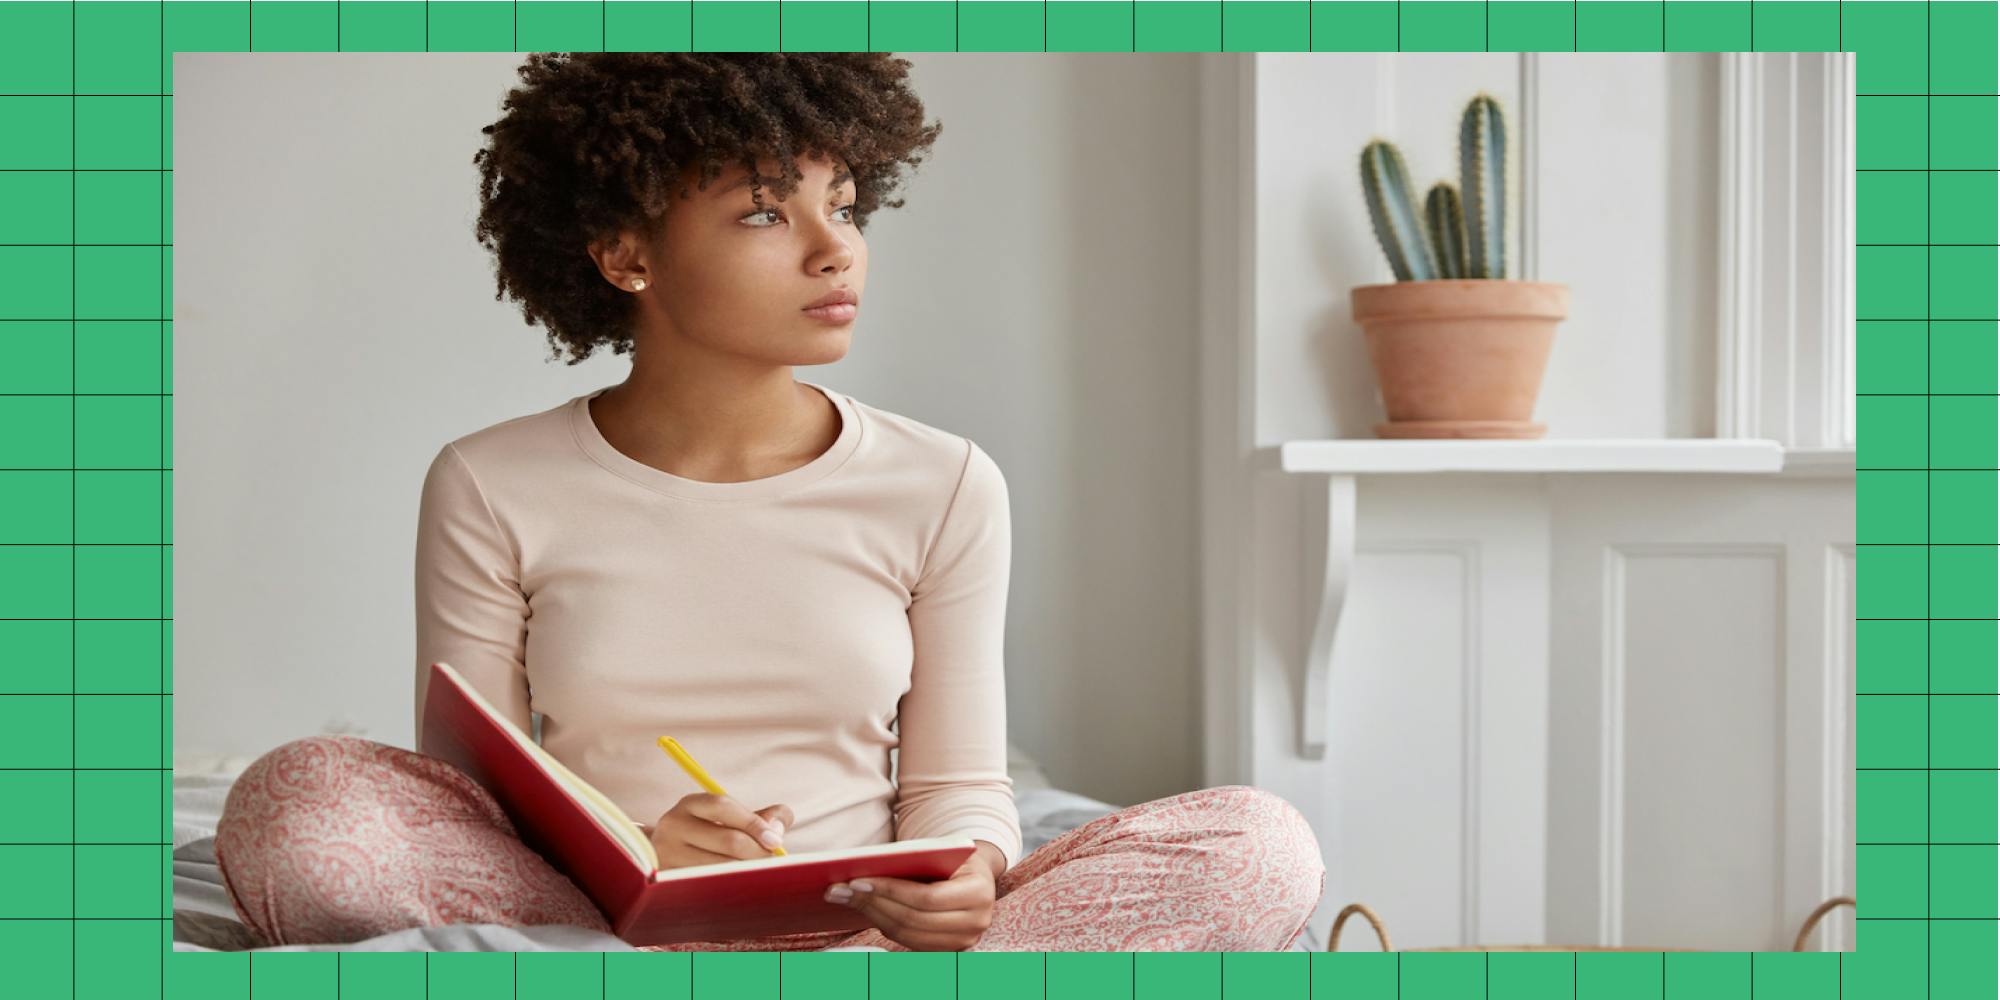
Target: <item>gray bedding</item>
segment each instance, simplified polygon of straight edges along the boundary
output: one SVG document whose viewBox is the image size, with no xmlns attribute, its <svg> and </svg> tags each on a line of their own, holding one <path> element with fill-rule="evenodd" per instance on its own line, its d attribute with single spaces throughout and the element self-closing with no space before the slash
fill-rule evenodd
<svg viewBox="0 0 2000 1000">
<path fill-rule="evenodd" d="M 561 925 L 515 927 L 493 924 L 465 924 L 404 930 L 351 943 L 270 946 L 237 919 L 215 864 L 214 832 L 233 774 L 174 774 L 173 943 L 174 951 L 631 951 L 636 949 L 619 938 L 581 927 Z M 1017 791 L 1017 807 L 1021 815 L 1025 855 L 1066 831 L 1113 810 L 1115 806 L 1062 790 L 1031 785 Z M 881 951 L 876 947 L 831 950 Z"/>
</svg>

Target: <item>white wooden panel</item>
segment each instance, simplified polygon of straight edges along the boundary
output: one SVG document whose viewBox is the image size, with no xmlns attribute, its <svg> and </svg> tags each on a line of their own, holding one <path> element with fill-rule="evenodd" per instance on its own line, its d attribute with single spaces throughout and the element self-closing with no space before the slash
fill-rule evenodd
<svg viewBox="0 0 2000 1000">
<path fill-rule="evenodd" d="M 1353 654 L 1334 665 L 1328 756 L 1339 764 L 1328 771 L 1347 805 L 1335 841 L 1368 864 L 1348 867 L 1343 887 L 1353 899 L 1367 901 L 1392 924 L 1398 946 L 1418 946 L 1419 941 L 1455 942 L 1462 937 L 1461 915 L 1466 909 L 1468 829 L 1468 688 L 1474 670 L 1476 549 L 1466 546 L 1403 546 L 1361 549 L 1356 562 L 1357 593 L 1347 620 Z"/>
<path fill-rule="evenodd" d="M 1731 950 L 1778 933 L 1782 814 L 1783 552 L 1779 545 L 1615 545 L 1605 553 L 1606 588 L 1604 837 L 1606 882 L 1601 891 L 1608 917 L 1602 939 L 1654 946 Z"/>
<path fill-rule="evenodd" d="M 1852 893 L 1853 481 L 1843 478 L 1743 477 L 1702 481 L 1690 476 L 1568 477 L 1552 482 L 1551 685 L 1549 939 L 1567 943 L 1736 950 L 1788 950 L 1801 922 L 1823 899 Z M 1851 918 L 1836 912 L 1813 943 L 1826 948 L 1852 948 Z"/>
<path fill-rule="evenodd" d="M 1294 709 L 1308 604 L 1298 574 L 1317 574 L 1314 559 L 1259 564 L 1260 653 L 1279 658 L 1286 670 L 1258 667 L 1255 783 L 1283 794 L 1314 819 L 1329 868 L 1317 929 L 1349 902 L 1367 902 L 1383 915 L 1398 945 L 1419 948 L 1501 940 L 1530 943 L 1541 939 L 1548 760 L 1548 610 L 1543 586 L 1515 586 L 1523 580 L 1547 580 L 1548 510 L 1539 479 L 1527 475 L 1363 479 L 1356 506 L 1361 529 L 1354 586 L 1373 595 L 1346 610 L 1332 662 L 1327 758 L 1307 763 L 1294 753 Z M 1301 476 L 1260 476 L 1260 517 L 1300 522 L 1299 538 L 1311 538 Z M 1344 951 L 1367 947 L 1370 935 L 1342 937 Z"/>
</svg>

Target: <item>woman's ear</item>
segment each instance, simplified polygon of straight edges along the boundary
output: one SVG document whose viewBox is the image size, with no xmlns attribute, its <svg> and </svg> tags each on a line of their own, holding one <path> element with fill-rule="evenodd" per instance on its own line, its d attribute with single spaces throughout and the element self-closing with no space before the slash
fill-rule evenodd
<svg viewBox="0 0 2000 1000">
<path fill-rule="evenodd" d="M 586 250 L 605 279 L 621 289 L 630 289 L 634 281 L 647 279 L 647 269 L 637 239 L 630 232 L 621 232 L 587 244 Z"/>
</svg>

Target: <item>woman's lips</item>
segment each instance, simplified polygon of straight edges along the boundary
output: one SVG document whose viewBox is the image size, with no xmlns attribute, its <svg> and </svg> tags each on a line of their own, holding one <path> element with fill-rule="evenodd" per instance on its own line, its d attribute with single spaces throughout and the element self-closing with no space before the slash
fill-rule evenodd
<svg viewBox="0 0 2000 1000">
<path fill-rule="evenodd" d="M 858 313 L 858 303 L 838 303 L 836 304 L 802 310 L 806 315 L 822 322 L 840 324 L 851 322 Z"/>
</svg>

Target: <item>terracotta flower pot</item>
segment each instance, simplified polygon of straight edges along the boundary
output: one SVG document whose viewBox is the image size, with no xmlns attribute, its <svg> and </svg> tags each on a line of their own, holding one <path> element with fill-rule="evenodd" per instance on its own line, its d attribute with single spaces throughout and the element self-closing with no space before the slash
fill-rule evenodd
<svg viewBox="0 0 2000 1000">
<path fill-rule="evenodd" d="M 1351 295 L 1353 317 L 1363 328 L 1388 421 L 1375 427 L 1379 438 L 1540 438 L 1547 426 L 1531 419 L 1557 324 L 1568 315 L 1569 292 L 1565 284 L 1492 279 L 1443 279 L 1356 286 Z"/>
</svg>

